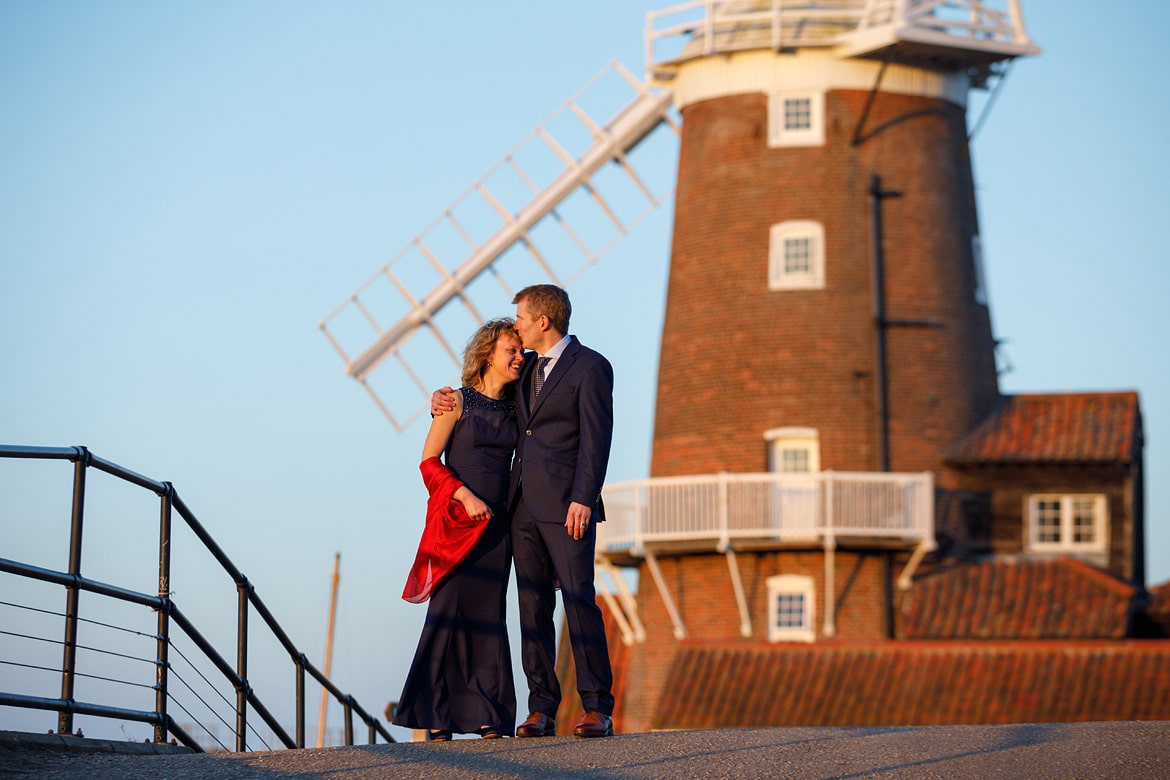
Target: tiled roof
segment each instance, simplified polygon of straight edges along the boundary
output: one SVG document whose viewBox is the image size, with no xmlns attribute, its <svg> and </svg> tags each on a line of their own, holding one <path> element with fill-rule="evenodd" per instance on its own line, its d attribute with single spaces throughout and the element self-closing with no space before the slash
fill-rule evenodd
<svg viewBox="0 0 1170 780">
<path fill-rule="evenodd" d="M 1041 462 L 1130 462 L 1140 444 L 1141 420 L 1138 393 L 1130 391 L 1115 392 L 1051 394 L 1028 394 L 1005 396 L 997 409 L 970 434 L 951 448 L 945 455 L 946 461 L 953 464 Z"/>
<path fill-rule="evenodd" d="M 1064 557 L 1046 561 L 1006 560 L 956 564 L 917 578 L 901 607 L 900 636 L 907 639 L 1028 639 L 1125 638 L 1128 634 L 1128 620 L 1135 589 L 1112 576 L 1074 558 Z"/>
<path fill-rule="evenodd" d="M 1149 599 L 1147 614 L 1154 625 L 1160 628 L 1162 636 L 1170 636 L 1170 581 L 1148 589 Z"/>
<path fill-rule="evenodd" d="M 819 643 L 809 645 L 719 644 L 685 643 L 669 674 L 653 725 L 659 729 L 813 726 L 944 725 L 1111 720 L 1170 720 L 1170 640 L 1088 641 L 1053 641 L 1017 642 L 932 642 L 896 641 L 871 644 Z"/>
</svg>

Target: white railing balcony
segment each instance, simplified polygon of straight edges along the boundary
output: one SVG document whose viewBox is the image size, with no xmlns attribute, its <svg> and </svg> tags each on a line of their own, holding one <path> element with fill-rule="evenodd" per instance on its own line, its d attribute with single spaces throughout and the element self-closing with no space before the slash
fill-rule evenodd
<svg viewBox="0 0 1170 780">
<path fill-rule="evenodd" d="M 694 58 L 755 49 L 780 49 L 786 46 L 831 46 L 844 34 L 854 31 L 861 22 L 867 0 L 831 0 L 816 2 L 785 0 L 691 0 L 663 10 L 648 12 L 645 35 L 646 64 L 652 75 L 665 80 L 670 79 L 670 67 Z"/>
<path fill-rule="evenodd" d="M 647 15 L 644 39 L 646 68 L 653 82 L 670 83 L 678 66 L 696 58 L 753 50 L 815 47 L 834 48 L 841 57 L 875 56 L 896 45 L 901 56 L 914 49 L 921 55 L 943 54 L 958 61 L 976 64 L 1040 53 L 1026 33 L 1019 0 L 691 0 Z"/>
<path fill-rule="evenodd" d="M 648 479 L 608 485 L 602 491 L 607 521 L 598 525 L 597 555 L 630 555 L 641 558 L 647 546 L 658 548 L 708 542 L 720 551 L 735 547 L 737 543 L 768 544 L 831 544 L 842 538 L 912 543 L 933 542 L 933 476 L 929 473 L 824 472 L 809 474 L 721 474 Z"/>
</svg>

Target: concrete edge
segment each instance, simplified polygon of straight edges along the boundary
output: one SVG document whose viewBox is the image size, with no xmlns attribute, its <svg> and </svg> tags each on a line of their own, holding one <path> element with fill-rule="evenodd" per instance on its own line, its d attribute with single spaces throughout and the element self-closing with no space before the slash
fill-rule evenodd
<svg viewBox="0 0 1170 780">
<path fill-rule="evenodd" d="M 54 750 L 111 753 L 127 755 L 174 754 L 191 753 L 196 751 L 186 746 L 145 742 L 132 742 L 61 735 L 51 733 L 41 734 L 0 730 L 0 748 L 35 750 Z"/>
</svg>

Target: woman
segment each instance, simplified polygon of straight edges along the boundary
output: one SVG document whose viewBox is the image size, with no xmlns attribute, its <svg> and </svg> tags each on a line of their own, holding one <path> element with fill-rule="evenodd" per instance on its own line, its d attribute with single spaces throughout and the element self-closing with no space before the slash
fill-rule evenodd
<svg viewBox="0 0 1170 780">
<path fill-rule="evenodd" d="M 505 601 L 511 556 L 506 510 L 510 462 L 518 439 L 512 390 L 523 362 L 523 352 L 510 318 L 488 321 L 476 331 L 465 349 L 461 391 L 455 394 L 455 413 L 434 417 L 424 445 L 421 469 L 430 494 L 426 528 L 402 598 L 415 602 L 430 600 L 422 635 L 392 722 L 399 726 L 428 729 L 432 741 L 449 741 L 454 733 L 478 733 L 486 739 L 513 734 L 516 702 L 505 616 Z"/>
</svg>

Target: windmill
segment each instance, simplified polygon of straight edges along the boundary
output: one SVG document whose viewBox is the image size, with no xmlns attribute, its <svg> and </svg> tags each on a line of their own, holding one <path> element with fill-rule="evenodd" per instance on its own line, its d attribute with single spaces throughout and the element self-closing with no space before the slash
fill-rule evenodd
<svg viewBox="0 0 1170 780">
<path fill-rule="evenodd" d="M 615 65 L 635 96 L 603 122 L 584 118 L 574 99 L 567 110 L 587 126 L 592 143 L 577 155 L 565 152 L 539 128 L 532 138 L 552 149 L 565 170 L 547 184 L 523 178 L 529 195 L 518 208 L 505 207 L 481 181 L 467 195 L 486 199 L 503 225 L 479 241 L 446 213 L 436 222 L 461 234 L 463 259 L 450 267 L 433 252 L 426 231 L 322 324 L 353 377 L 366 384 L 372 370 L 394 359 L 421 400 L 416 413 L 386 413 L 397 427 L 410 423 L 438 383 L 420 381 L 406 348 L 423 329 L 455 357 L 438 319 L 457 300 L 478 320 L 473 287 L 503 274 L 518 246 L 555 282 L 564 283 L 600 255 L 592 251 L 569 273 L 554 267 L 534 236 L 535 224 L 558 217 L 567 197 L 597 195 L 593 177 L 610 161 L 626 170 L 651 209 L 663 198 L 627 164 L 641 143 L 663 126 L 679 134 L 674 226 L 661 348 L 650 481 L 607 486 L 604 540 L 599 528 L 599 572 L 615 564 L 637 568 L 654 586 L 609 605 L 627 643 L 652 634 L 625 668 L 640 696 L 625 707 L 628 730 L 648 727 L 677 645 L 700 620 L 708 638 L 723 639 L 725 612 L 739 616 L 730 635 L 758 636 L 752 603 L 769 603 L 767 638 L 773 641 L 880 635 L 890 605 L 885 594 L 845 598 L 835 585 L 839 560 L 851 566 L 851 593 L 886 594 L 892 579 L 905 588 L 915 568 L 935 545 L 935 504 L 949 495 L 941 455 L 993 409 L 999 397 L 968 142 L 967 109 L 969 91 L 999 83 L 1013 59 L 1040 52 L 1027 36 L 1018 0 L 698 0 L 647 14 L 645 83 Z M 403 314 L 386 327 L 366 302 L 369 290 L 389 281 Z M 354 352 L 333 335 L 339 317 L 357 312 L 374 334 Z M 422 285 L 397 270 L 405 255 L 416 255 L 429 274 Z M 732 605 L 707 597 L 721 569 L 731 580 Z M 689 586 L 704 594 L 690 599 L 691 622 L 676 592 Z M 633 222 L 612 218 L 621 237 Z M 758 584 L 746 584 L 744 554 Z M 498 170 L 512 166 L 519 153 L 506 156 Z"/>
<path fill-rule="evenodd" d="M 512 268 L 529 280 L 534 271 L 559 284 L 569 284 L 671 195 L 669 186 L 641 177 L 630 155 L 664 126 L 677 135 L 680 131 L 675 112 L 689 98 L 675 93 L 680 72 L 696 61 L 729 54 L 766 51 L 781 55 L 804 51 L 830 52 L 835 60 L 878 59 L 881 63 L 875 93 L 888 63 L 916 61 L 928 70 L 938 67 L 959 68 L 973 84 L 984 85 L 1003 61 L 1037 51 L 1025 34 L 1017 0 L 1008 0 L 1006 11 L 993 10 L 991 2 L 939 0 L 837 0 L 833 2 L 730 1 L 698 0 L 649 14 L 645 39 L 648 80 L 643 82 L 614 61 L 521 142 L 320 322 L 319 327 L 344 361 L 346 373 L 361 384 L 399 432 L 422 413 L 434 377 L 448 374 L 426 371 L 436 353 L 458 364 L 457 347 L 442 320 L 457 319 L 459 337 L 482 318 L 480 297 L 511 299 L 506 272 Z M 599 181 L 614 164 L 629 178 L 637 193 L 624 214 L 607 200 Z M 590 114 L 588 99 L 616 80 L 632 95 L 614 111 L 612 103 Z M 565 213 L 574 201 L 589 201 L 608 223 L 596 230 L 596 214 L 581 218 L 586 228 L 575 228 Z M 569 240 L 569 260 L 544 250 L 538 239 L 552 231 Z M 485 291 L 487 277 L 498 283 L 499 290 Z M 450 313 L 462 309 L 465 319 Z"/>
</svg>

